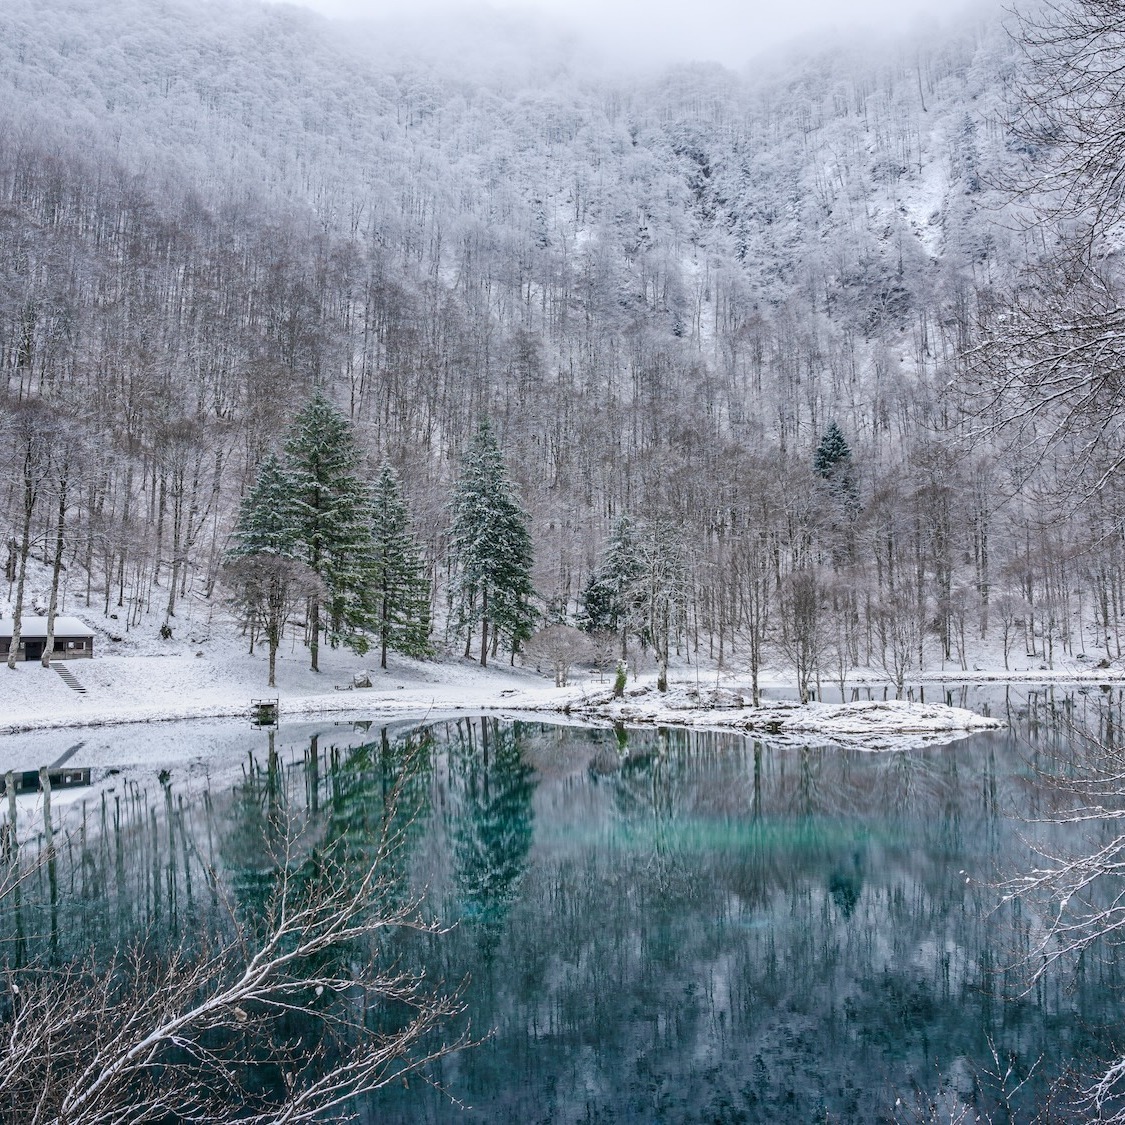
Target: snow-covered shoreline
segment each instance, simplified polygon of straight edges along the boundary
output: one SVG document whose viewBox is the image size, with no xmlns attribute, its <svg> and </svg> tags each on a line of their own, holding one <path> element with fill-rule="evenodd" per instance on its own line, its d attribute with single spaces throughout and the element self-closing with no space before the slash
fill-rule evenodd
<svg viewBox="0 0 1125 1125">
<path fill-rule="evenodd" d="M 341 651 L 324 653 L 323 671 L 314 673 L 296 659 L 281 663 L 276 690 L 262 688 L 262 658 L 228 650 L 203 657 L 187 654 L 113 656 L 70 664 L 88 694 L 75 694 L 55 672 L 29 663 L 12 672 L 0 668 L 0 737 L 47 730 L 76 730 L 205 719 L 246 719 L 253 699 L 277 698 L 283 718 L 362 714 L 373 719 L 417 720 L 475 713 L 527 714 L 544 720 L 671 727 L 744 733 L 783 742 L 808 741 L 881 749 L 943 741 L 1003 725 L 996 720 L 942 704 L 877 699 L 843 704 L 813 703 L 802 706 L 780 698 L 750 708 L 748 687 L 732 679 L 721 689 L 674 683 L 668 693 L 657 692 L 649 676 L 631 680 L 625 699 L 615 700 L 606 684 L 591 680 L 560 689 L 532 671 L 504 667 L 485 670 L 465 661 L 430 662 L 396 661 L 388 672 L 370 672 L 372 688 L 349 689 L 360 659 Z M 775 694 L 784 693 L 784 680 L 772 686 Z M 1054 682 L 1080 682 L 1073 674 Z M 944 682 L 970 683 L 963 675 Z"/>
<path fill-rule="evenodd" d="M 69 669 L 87 691 L 83 696 L 72 691 L 55 672 L 30 663 L 18 665 L 14 673 L 0 667 L 0 736 L 54 729 L 78 729 L 216 718 L 246 718 L 255 699 L 277 699 L 283 716 L 312 716 L 364 712 L 391 717 L 500 708 L 510 694 L 528 693 L 536 703 L 541 693 L 552 691 L 538 674 L 502 669 L 484 672 L 467 664 L 396 661 L 389 672 L 368 671 L 372 688 L 353 689 L 353 676 L 364 667 L 357 656 L 341 651 L 322 652 L 321 672 L 311 672 L 303 661 L 290 660 L 279 663 L 276 688 L 264 687 L 264 659 L 227 650 L 198 657 L 182 653 L 142 656 L 115 656 L 69 663 Z"/>
<path fill-rule="evenodd" d="M 489 685 L 472 684 L 467 691 L 463 675 L 444 686 L 439 679 L 429 687 L 389 685 L 403 694 L 390 695 L 387 688 L 326 690 L 318 693 L 300 694 L 282 689 L 247 688 L 238 700 L 229 699 L 229 691 L 211 700 L 178 700 L 163 698 L 151 703 L 129 702 L 100 706 L 93 700 L 42 700 L 34 705 L 14 708 L 0 697 L 0 737 L 42 730 L 98 728 L 108 726 L 218 718 L 246 718 L 252 699 L 278 699 L 283 714 L 309 716 L 345 714 L 366 711 L 391 717 L 501 710 L 567 714 L 630 724 L 700 726 L 764 733 L 785 715 L 784 732 L 827 730 L 819 724 L 829 714 L 860 713 L 874 709 L 905 716 L 913 706 L 929 711 L 937 706 L 889 699 L 840 704 L 811 703 L 801 706 L 790 700 L 773 700 L 735 720 L 721 713 L 727 709 L 703 706 L 691 712 L 679 703 L 650 708 L 638 704 L 634 690 L 615 705 L 605 704 L 599 691 L 549 688 L 537 677 L 516 677 L 505 670 Z M 946 684 L 966 685 L 1011 684 L 1046 687 L 1125 682 L 1121 675 L 1092 677 L 1065 675 L 1047 677 L 1040 673 L 1036 676 L 962 675 L 918 679 L 922 687 Z M 883 686 L 873 678 L 848 683 L 856 687 Z M 986 727 L 946 727 L 936 729 L 994 729 L 1000 724 L 990 720 Z M 799 724 L 793 716 L 809 716 Z"/>
<path fill-rule="evenodd" d="M 492 712 L 580 717 L 585 721 L 739 730 L 778 739 L 816 736 L 828 741 L 882 734 L 894 726 L 917 736 L 981 729 L 959 715 L 918 719 L 908 705 L 833 711 L 820 704 L 797 709 L 783 701 L 794 694 L 791 672 L 781 667 L 763 670 L 760 681 L 769 704 L 758 714 L 732 712 L 730 701 L 751 694 L 745 669 L 720 669 L 704 655 L 672 668 L 673 692 L 663 698 L 650 690 L 655 676 L 641 655 L 639 675 L 631 660 L 627 701 L 611 705 L 598 698 L 608 685 L 600 676 L 578 673 L 571 687 L 559 688 L 539 672 L 502 663 L 488 669 L 451 655 L 427 662 L 390 655 L 389 670 L 368 670 L 376 654 L 359 655 L 344 648 L 321 647 L 319 672 L 308 669 L 309 653 L 291 636 L 278 654 L 276 688 L 267 688 L 267 658 L 260 646 L 253 654 L 236 624 L 210 604 L 190 598 L 181 604 L 174 639 L 163 639 L 153 620 L 118 635 L 116 618 L 84 613 L 97 634 L 94 659 L 68 660 L 67 667 L 86 692 L 78 694 L 54 671 L 35 662 L 19 663 L 14 672 L 0 666 L 0 737 L 45 730 L 75 730 L 189 720 L 246 718 L 253 699 L 278 698 L 282 716 L 312 718 L 356 714 L 398 720 Z M 1052 669 L 1037 666 L 1040 658 L 1021 655 L 1005 670 L 1002 651 L 977 660 L 972 670 L 937 665 L 911 676 L 913 697 L 966 705 L 973 695 L 989 710 L 989 692 L 972 690 L 972 685 L 1011 685 L 1025 691 L 1040 685 L 1087 685 L 1125 683 L 1125 663 L 1099 668 L 1092 659 L 1067 656 Z M 849 669 L 847 692 L 877 697 L 895 694 L 876 667 Z M 839 698 L 839 687 L 829 678 L 821 679 L 822 699 Z M 687 698 L 708 690 L 726 692 L 725 702 Z M 352 690 L 355 674 L 366 670 L 372 687 Z M 991 692 L 992 709 L 1005 704 Z"/>
</svg>

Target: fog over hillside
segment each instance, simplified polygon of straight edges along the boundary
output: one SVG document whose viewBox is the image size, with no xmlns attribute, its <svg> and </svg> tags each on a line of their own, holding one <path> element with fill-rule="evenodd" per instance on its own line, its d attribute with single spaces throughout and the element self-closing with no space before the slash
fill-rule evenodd
<svg viewBox="0 0 1125 1125">
<path fill-rule="evenodd" d="M 448 488 L 477 421 L 490 416 L 531 519 L 541 612 L 573 622 L 613 521 L 625 513 L 669 531 L 684 574 L 674 631 L 680 649 L 724 653 L 753 627 L 785 650 L 795 629 L 790 578 L 811 568 L 844 663 L 948 660 L 966 666 L 982 636 L 1003 627 L 1035 653 L 1119 645 L 1107 608 L 1084 643 L 1074 630 L 1079 606 L 1108 606 L 1121 593 L 1121 534 L 1092 507 L 1073 528 L 1024 487 L 1043 466 L 1035 448 L 984 442 L 965 381 L 968 355 L 1022 273 L 1054 248 L 1043 226 L 1027 227 L 1010 187 L 1039 157 L 1008 130 L 1020 54 L 994 14 L 892 38 L 815 38 L 736 70 L 712 63 L 624 68 L 524 13 L 464 13 L 440 40 L 337 21 L 298 8 L 238 2 L 7 0 L 0 14 L 0 362 L 9 405 L 36 403 L 80 436 L 84 476 L 73 496 L 67 549 L 94 606 L 143 606 L 168 585 L 214 595 L 239 500 L 314 385 L 322 385 L 356 427 L 371 474 L 385 457 L 398 467 L 425 546 L 438 620 L 443 620 Z M 833 421 L 847 440 L 854 501 L 813 468 L 815 450 Z M 8 477 L 4 495 L 13 529 L 20 523 L 20 483 Z M 44 491 L 32 520 L 44 540 L 55 519 Z M 897 641 L 886 619 L 907 614 L 909 627 Z M 770 613 L 750 625 L 758 592 Z"/>
<path fill-rule="evenodd" d="M 613 67 L 634 69 L 695 61 L 716 61 L 737 71 L 760 62 L 776 50 L 817 42 L 930 35 L 975 13 L 1000 13 L 1000 5 L 951 5 L 930 0 L 850 0 L 845 5 L 824 0 L 800 0 L 784 5 L 726 0 L 700 0 L 687 11 L 674 0 L 491 0 L 431 0 L 423 4 L 399 0 L 308 0 L 302 6 L 353 25 L 374 25 L 387 36 L 398 37 L 412 30 L 418 33 L 415 55 L 440 49 L 440 43 L 457 41 L 471 26 L 480 29 L 496 16 L 540 27 L 540 34 L 553 40 L 576 40 L 580 51 L 611 59 Z"/>
</svg>

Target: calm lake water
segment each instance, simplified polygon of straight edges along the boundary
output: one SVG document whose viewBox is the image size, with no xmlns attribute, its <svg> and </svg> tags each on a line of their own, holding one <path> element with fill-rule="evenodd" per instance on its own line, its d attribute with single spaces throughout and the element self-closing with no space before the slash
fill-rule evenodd
<svg viewBox="0 0 1125 1125">
<path fill-rule="evenodd" d="M 482 718 L 438 724 L 409 736 L 375 726 L 286 727 L 276 734 L 232 729 L 244 766 L 211 784 L 125 783 L 68 814 L 67 871 L 52 895 L 43 875 L 1 919 L 7 949 L 50 950 L 60 959 L 94 941 L 109 951 L 144 926 L 176 936 L 205 916 L 202 871 L 209 863 L 224 871 L 247 910 L 269 884 L 268 862 L 256 844 L 268 804 L 281 793 L 329 832 L 363 836 L 383 814 L 383 800 L 411 749 L 417 766 L 398 814 L 409 828 L 398 875 L 403 887 L 425 888 L 430 911 L 455 927 L 443 936 L 405 942 L 391 951 L 453 985 L 463 980 L 471 1027 L 487 1042 L 432 1066 L 428 1077 L 375 1095 L 357 1109 L 368 1122 L 721 1122 L 930 1120 L 927 1106 L 974 1105 L 999 1120 L 1030 1121 L 1056 1077 L 1110 1056 L 1125 1014 L 1125 968 L 1109 948 L 1027 990 L 1019 959 L 1039 934 L 1035 904 L 1002 905 L 997 880 L 1033 865 L 1029 842 L 1065 848 L 1082 843 L 1073 833 L 1034 822 L 1061 804 L 1047 775 L 1074 771 L 1077 751 L 1066 727 L 1076 717 L 1111 737 L 1122 713 L 1119 692 L 1008 699 L 1012 729 L 923 750 L 876 754 L 825 748 L 779 748 L 737 737 L 674 732 L 593 730 Z M 1079 1119 L 1061 1101 L 1050 1120 Z"/>
</svg>

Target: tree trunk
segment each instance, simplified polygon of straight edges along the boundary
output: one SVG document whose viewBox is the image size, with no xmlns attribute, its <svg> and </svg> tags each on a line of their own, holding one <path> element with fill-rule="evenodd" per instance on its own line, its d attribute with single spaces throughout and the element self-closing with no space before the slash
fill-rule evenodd
<svg viewBox="0 0 1125 1125">
<path fill-rule="evenodd" d="M 313 598 L 310 608 L 310 642 L 311 662 L 310 667 L 312 671 L 319 671 L 318 663 L 319 647 L 320 613 L 320 605 L 319 598 Z"/>
<path fill-rule="evenodd" d="M 58 591 L 65 543 L 64 528 L 68 504 L 67 494 L 69 471 L 69 458 L 65 456 L 58 478 L 59 490 L 58 519 L 51 588 L 48 612 L 45 647 L 42 656 L 42 667 L 49 668 L 54 642 L 54 631 L 58 602 Z"/>
<path fill-rule="evenodd" d="M 666 692 L 668 688 L 668 674 L 670 639 L 670 608 L 666 601 L 662 608 L 659 635 L 654 638 L 654 646 L 658 662 L 657 690 L 661 692 Z"/>
<path fill-rule="evenodd" d="M 171 569 L 168 598 L 164 623 L 166 627 L 175 614 L 177 590 L 182 562 L 181 557 L 181 542 L 183 526 L 183 472 L 179 470 L 173 474 L 172 505 L 172 516 L 173 528 Z"/>
<path fill-rule="evenodd" d="M 482 594 L 481 642 L 480 657 L 480 663 L 482 667 L 487 667 L 489 633 L 488 622 L 488 599 L 487 590 L 484 590 Z"/>
<path fill-rule="evenodd" d="M 24 600 L 27 562 L 30 546 L 30 518 L 27 518 L 21 539 L 15 599 L 13 611 L 13 627 L 7 663 L 8 668 L 14 670 L 16 666 L 17 654 L 21 638 L 21 622 Z"/>
<path fill-rule="evenodd" d="M 22 618 L 26 581 L 27 562 L 30 551 L 32 517 L 37 493 L 32 462 L 32 451 L 29 445 L 25 453 L 24 464 L 24 509 L 19 552 L 15 602 L 13 610 L 13 629 L 7 663 L 9 669 L 15 670 L 22 628 Z"/>
<path fill-rule="evenodd" d="M 387 636 L 389 615 L 389 602 L 387 593 L 384 591 L 381 610 L 381 661 L 380 665 L 381 669 L 386 670 L 387 666 L 388 640 Z"/>
</svg>

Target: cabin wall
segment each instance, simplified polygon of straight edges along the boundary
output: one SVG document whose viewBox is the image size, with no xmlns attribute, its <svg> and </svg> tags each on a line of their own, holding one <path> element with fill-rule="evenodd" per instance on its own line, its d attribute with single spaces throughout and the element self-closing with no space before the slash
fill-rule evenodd
<svg viewBox="0 0 1125 1125">
<path fill-rule="evenodd" d="M 60 637 L 55 638 L 51 656 L 51 660 L 91 659 L 93 655 L 93 637 Z M 43 638 L 21 638 L 18 653 L 18 660 L 39 660 L 42 654 Z M 0 637 L 0 659 L 6 659 L 10 651 L 11 637 Z M 27 644 L 33 645 L 33 654 L 29 656 L 27 652 Z"/>
</svg>

